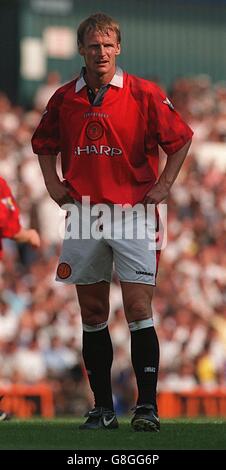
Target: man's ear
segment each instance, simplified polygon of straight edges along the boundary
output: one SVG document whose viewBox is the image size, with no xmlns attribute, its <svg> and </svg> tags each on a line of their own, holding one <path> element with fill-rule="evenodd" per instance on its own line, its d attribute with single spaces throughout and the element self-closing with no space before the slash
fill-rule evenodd
<svg viewBox="0 0 226 470">
<path fill-rule="evenodd" d="M 120 55 L 121 51 L 121 46 L 118 42 L 116 50 L 116 54 L 114 55 Z"/>
<path fill-rule="evenodd" d="M 78 42 L 78 51 L 81 56 L 84 56 L 84 47 L 82 43 L 80 42 Z"/>
</svg>

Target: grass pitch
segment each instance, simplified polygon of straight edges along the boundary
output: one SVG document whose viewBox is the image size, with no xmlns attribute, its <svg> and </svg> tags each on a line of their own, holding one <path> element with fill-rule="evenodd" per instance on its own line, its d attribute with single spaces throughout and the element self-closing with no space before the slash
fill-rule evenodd
<svg viewBox="0 0 226 470">
<path fill-rule="evenodd" d="M 191 450 L 219 450 L 226 449 L 226 420 L 222 418 L 210 419 L 205 418 L 191 419 L 161 420 L 161 433 L 135 432 L 131 429 L 129 418 L 119 418 L 120 427 L 116 430 L 79 431 L 78 426 L 85 420 L 72 418 L 64 419 L 55 419 L 51 420 L 42 419 L 22 420 L 14 420 L 0 423 L 0 449 L 10 450 L 21 449 L 27 450 L 31 449 L 42 450 L 71 449 L 75 450 L 90 449 L 114 449 L 123 450 L 127 449 L 140 450 L 164 449 Z"/>
</svg>

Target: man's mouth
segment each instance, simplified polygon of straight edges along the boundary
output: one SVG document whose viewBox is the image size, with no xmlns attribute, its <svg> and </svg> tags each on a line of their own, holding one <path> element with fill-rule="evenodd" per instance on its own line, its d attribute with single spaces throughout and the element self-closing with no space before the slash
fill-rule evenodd
<svg viewBox="0 0 226 470">
<path fill-rule="evenodd" d="M 105 65 L 109 62 L 107 61 L 97 61 L 96 64 L 99 65 Z"/>
</svg>

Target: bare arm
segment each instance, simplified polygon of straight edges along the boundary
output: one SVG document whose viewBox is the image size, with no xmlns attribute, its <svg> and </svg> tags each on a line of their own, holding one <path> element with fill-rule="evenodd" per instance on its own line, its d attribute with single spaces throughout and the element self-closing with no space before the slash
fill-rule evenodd
<svg viewBox="0 0 226 470">
<path fill-rule="evenodd" d="M 159 180 L 155 185 L 146 195 L 144 201 L 145 204 L 150 203 L 157 204 L 164 200 L 169 194 L 169 192 L 175 180 L 178 175 L 182 165 L 185 159 L 192 141 L 190 140 L 177 152 L 167 157 L 167 161 L 163 171 L 160 176 Z"/>
<path fill-rule="evenodd" d="M 56 167 L 56 161 L 57 157 L 52 155 L 39 155 L 38 158 L 41 169 L 44 179 L 47 190 L 51 198 L 60 206 L 65 205 L 63 204 L 74 203 L 73 198 L 69 194 L 68 190 L 60 180 L 57 174 Z"/>
<path fill-rule="evenodd" d="M 36 230 L 32 229 L 27 229 L 21 228 L 17 234 L 15 235 L 14 235 L 13 239 L 18 242 L 24 243 L 28 243 L 34 247 L 37 248 L 41 247 L 40 246 L 40 239 L 39 235 Z"/>
</svg>

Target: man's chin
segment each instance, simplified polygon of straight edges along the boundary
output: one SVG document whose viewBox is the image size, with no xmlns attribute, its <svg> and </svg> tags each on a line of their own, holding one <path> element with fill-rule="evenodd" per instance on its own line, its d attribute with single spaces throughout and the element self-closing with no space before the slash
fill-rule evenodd
<svg viewBox="0 0 226 470">
<path fill-rule="evenodd" d="M 108 65 L 104 65 L 100 66 L 97 66 L 96 69 L 97 73 L 101 73 L 102 74 L 108 72 L 109 72 L 110 69 Z"/>
<path fill-rule="evenodd" d="M 109 69 L 107 68 L 98 68 L 96 69 L 96 73 L 99 77 L 100 76 L 106 75 L 109 71 Z"/>
</svg>

